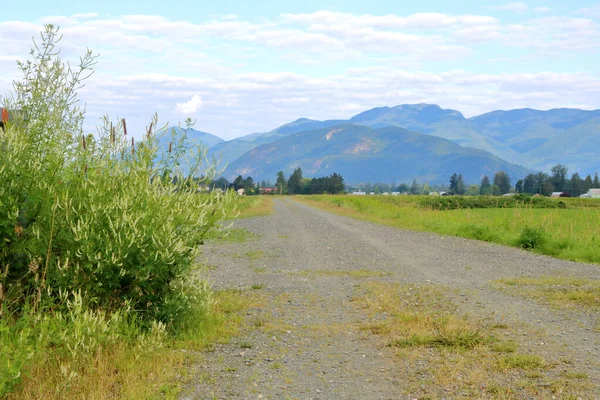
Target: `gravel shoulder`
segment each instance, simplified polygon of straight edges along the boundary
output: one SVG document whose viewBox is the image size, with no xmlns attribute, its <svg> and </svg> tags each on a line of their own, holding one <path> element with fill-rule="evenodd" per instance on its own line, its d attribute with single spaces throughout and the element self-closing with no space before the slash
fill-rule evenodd
<svg viewBox="0 0 600 400">
<path fill-rule="evenodd" d="M 236 221 L 235 226 L 257 234 L 256 238 L 240 243 L 206 243 L 204 250 L 207 265 L 214 266 L 208 273 L 214 289 L 254 288 L 263 292 L 267 300 L 261 309 L 251 310 L 246 317 L 249 322 L 243 334 L 201 356 L 198 364 L 191 367 L 192 381 L 182 397 L 192 399 L 403 399 L 408 397 L 398 376 L 404 367 L 382 343 L 360 327 L 367 321 L 367 316 L 351 302 L 359 284 L 370 280 L 402 283 L 443 285 L 461 312 L 514 326 L 519 345 L 551 360 L 568 359 L 576 369 L 585 373 L 596 388 L 596 397 L 600 399 L 600 333 L 594 330 L 600 323 L 598 313 L 558 310 L 495 288 L 489 282 L 496 279 L 519 276 L 568 275 L 598 279 L 599 266 L 565 261 L 532 254 L 516 249 L 465 239 L 401 230 L 334 215 L 288 199 L 276 199 L 272 215 Z M 372 273 L 359 279 L 348 271 L 368 271 Z"/>
</svg>

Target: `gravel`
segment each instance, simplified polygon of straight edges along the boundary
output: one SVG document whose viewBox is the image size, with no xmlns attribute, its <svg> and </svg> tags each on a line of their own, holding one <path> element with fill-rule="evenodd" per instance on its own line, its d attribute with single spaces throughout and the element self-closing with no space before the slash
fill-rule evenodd
<svg viewBox="0 0 600 400">
<path fill-rule="evenodd" d="M 247 318 L 266 322 L 266 326 L 249 328 L 229 343 L 216 345 L 213 352 L 202 354 L 198 364 L 190 367 L 190 374 L 194 377 L 182 396 L 186 399 L 397 399 L 408 398 L 397 378 L 403 366 L 369 333 L 359 328 L 368 319 L 351 301 L 358 283 L 370 280 L 419 284 L 440 284 L 449 288 L 448 294 L 462 312 L 524 328 L 518 344 L 551 359 L 571 359 L 578 370 L 585 372 L 596 386 L 600 388 L 600 334 L 593 328 L 599 324 L 598 314 L 591 312 L 564 312 L 499 290 L 490 285 L 491 280 L 508 277 L 559 274 L 598 279 L 599 266 L 565 261 L 477 241 L 397 229 L 334 215 L 288 199 L 276 199 L 272 215 L 235 221 L 235 226 L 257 234 L 257 238 L 240 243 L 206 243 L 204 250 L 207 264 L 213 266 L 209 278 L 215 289 L 260 287 L 269 300 L 263 308 L 251 310 Z M 383 272 L 382 276 L 357 279 L 342 274 L 312 275 L 308 271 L 345 271 L 366 269 Z M 250 250 L 259 257 L 244 256 Z"/>
</svg>

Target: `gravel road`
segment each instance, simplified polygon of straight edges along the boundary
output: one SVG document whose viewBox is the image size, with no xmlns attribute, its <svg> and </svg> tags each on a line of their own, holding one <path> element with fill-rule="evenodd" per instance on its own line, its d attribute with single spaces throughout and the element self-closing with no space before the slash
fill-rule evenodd
<svg viewBox="0 0 600 400">
<path fill-rule="evenodd" d="M 408 398 L 398 375 L 402 366 L 379 341 L 359 326 L 367 321 L 367 316 L 351 303 L 358 279 L 335 271 L 363 270 L 380 271 L 382 276 L 363 278 L 360 282 L 371 280 L 417 284 L 438 284 L 448 288 L 448 295 L 463 313 L 488 318 L 524 329 L 517 339 L 520 346 L 531 349 L 549 359 L 570 359 L 577 370 L 585 373 L 596 387 L 596 398 L 600 398 L 600 333 L 594 330 L 600 323 L 598 314 L 591 312 L 564 312 L 495 288 L 489 281 L 507 277 L 564 274 L 598 279 L 600 266 L 558 260 L 511 248 L 471 240 L 403 230 L 373 224 L 331 214 L 288 199 L 276 199 L 272 215 L 236 221 L 234 227 L 247 229 L 257 235 L 255 239 L 239 243 L 206 243 L 204 251 L 207 265 L 215 266 L 208 272 L 214 289 L 238 288 L 245 289 L 254 287 L 268 298 L 263 308 L 251 310 L 246 317 L 255 323 L 229 343 L 217 345 L 214 351 L 202 355 L 202 361 L 191 368 L 192 381 L 182 397 L 188 399 L 401 399 Z M 329 274 L 309 273 L 328 270 Z"/>
</svg>

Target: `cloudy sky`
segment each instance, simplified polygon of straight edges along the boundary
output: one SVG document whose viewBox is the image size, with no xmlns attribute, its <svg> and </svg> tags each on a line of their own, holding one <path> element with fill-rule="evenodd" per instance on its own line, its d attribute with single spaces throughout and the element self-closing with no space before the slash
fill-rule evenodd
<svg viewBox="0 0 600 400">
<path fill-rule="evenodd" d="M 12 80 L 20 77 L 14 60 L 27 58 L 32 40 L 47 22 L 59 25 L 64 36 L 62 44 L 64 59 L 76 59 L 88 47 L 100 56 L 95 73 L 80 94 L 88 109 L 86 127 L 90 131 L 102 115 L 127 118 L 130 129 L 140 133 L 155 111 L 163 122 L 177 123 L 189 116 L 198 120 L 195 127 L 226 139 L 268 130 L 301 117 L 320 119 L 347 118 L 359 112 L 377 106 L 427 102 L 458 110 L 468 117 L 497 109 L 575 107 L 589 109 L 600 108 L 600 1 L 592 0 L 507 2 L 484 0 L 424 0 L 407 2 L 395 0 L 209 1 L 145 1 L 143 6 L 112 0 L 99 2 L 63 0 L 59 2 L 31 0 L 3 5 L 0 17 L 0 95 L 9 92 Z"/>
</svg>

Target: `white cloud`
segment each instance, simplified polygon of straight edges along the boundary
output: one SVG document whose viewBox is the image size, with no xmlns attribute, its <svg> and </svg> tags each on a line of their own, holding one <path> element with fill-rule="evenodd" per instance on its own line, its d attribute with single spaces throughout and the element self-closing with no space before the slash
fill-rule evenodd
<svg viewBox="0 0 600 400">
<path fill-rule="evenodd" d="M 596 20 L 586 16 L 552 15 L 548 9 L 541 19 L 528 14 L 511 16 L 511 23 L 489 15 L 451 15 L 439 13 L 419 13 L 408 15 L 358 15 L 328 11 L 300 14 L 283 14 L 275 19 L 250 22 L 241 17 L 225 16 L 197 23 L 147 15 L 106 16 L 94 14 L 48 17 L 43 21 L 62 20 L 65 38 L 61 45 L 65 59 L 74 60 L 88 46 L 101 54 L 98 70 L 81 93 L 87 104 L 90 126 L 103 114 L 126 117 L 133 132 L 141 132 L 154 112 L 174 123 L 184 116 L 193 114 L 198 121 L 197 128 L 229 138 L 258 131 L 265 131 L 300 117 L 325 118 L 346 118 L 357 112 L 376 106 L 424 102 L 436 103 L 471 115 L 497 109 L 522 107 L 545 108 L 569 106 L 600 109 L 600 77 L 596 74 L 551 72 L 557 56 L 571 63 L 573 71 L 583 70 L 600 45 L 600 29 Z M 28 55 L 32 36 L 39 37 L 40 21 L 0 21 L 0 76 L 11 77 L 17 75 L 13 60 Z M 513 49 L 524 49 L 532 63 L 517 64 L 515 58 L 523 55 Z M 505 63 L 522 73 L 503 74 L 499 72 Z M 506 10 L 520 11 L 526 3 L 511 3 Z M 8 89 L 9 81 L 0 81 L 0 95 Z M 489 68 L 495 73 L 483 73 L 481 68 Z"/>
<path fill-rule="evenodd" d="M 190 100 L 184 103 L 177 103 L 175 110 L 176 112 L 184 115 L 188 115 L 196 113 L 202 104 L 202 98 L 198 95 L 194 95 Z"/>
</svg>

